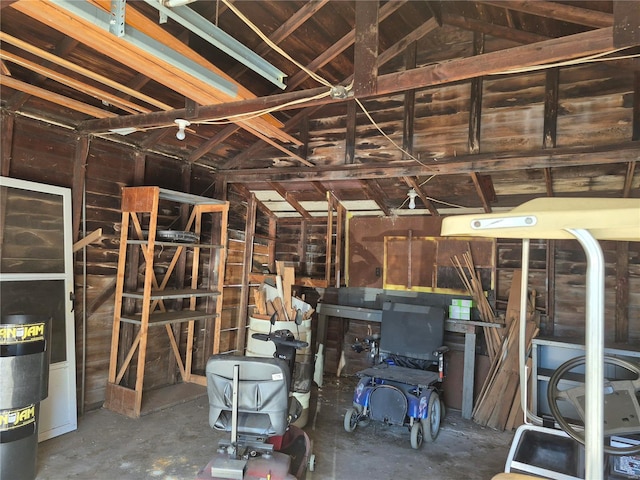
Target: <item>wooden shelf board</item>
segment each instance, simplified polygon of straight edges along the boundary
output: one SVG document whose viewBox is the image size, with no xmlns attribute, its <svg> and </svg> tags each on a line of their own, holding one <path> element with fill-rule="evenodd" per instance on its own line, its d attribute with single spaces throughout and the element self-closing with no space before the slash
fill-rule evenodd
<svg viewBox="0 0 640 480">
<path fill-rule="evenodd" d="M 216 297 L 220 292 L 200 289 L 167 289 L 165 290 L 152 290 L 150 298 L 152 300 L 177 299 L 195 297 Z M 143 299 L 144 297 L 143 292 L 124 292 L 122 297 L 130 298 Z"/>
<path fill-rule="evenodd" d="M 182 242 L 176 242 L 160 241 L 156 240 L 154 243 L 155 246 L 172 247 L 200 248 L 207 249 L 220 249 L 224 247 L 219 244 L 190 243 Z M 144 245 L 148 244 L 148 240 L 127 239 L 127 244 L 134 245 Z"/>
<path fill-rule="evenodd" d="M 205 312 L 186 310 L 178 311 L 154 313 L 149 316 L 149 326 L 153 326 L 177 323 L 181 323 L 193 320 L 198 320 L 217 317 L 219 315 Z M 123 322 L 139 325 L 141 324 L 141 314 L 137 314 L 133 316 L 122 316 L 120 320 Z"/>
</svg>

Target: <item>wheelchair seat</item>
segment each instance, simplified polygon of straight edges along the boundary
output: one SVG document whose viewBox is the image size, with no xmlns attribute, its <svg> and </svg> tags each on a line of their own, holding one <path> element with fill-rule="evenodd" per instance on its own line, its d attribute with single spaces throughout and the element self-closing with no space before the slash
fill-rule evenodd
<svg viewBox="0 0 640 480">
<path fill-rule="evenodd" d="M 270 437 L 284 434 L 289 424 L 289 397 L 290 375 L 287 363 L 283 360 L 275 358 L 245 357 L 222 355 L 214 355 L 208 360 L 206 368 L 207 386 L 209 402 L 209 423 L 212 428 L 232 432 L 233 387 L 234 367 L 239 366 L 237 433 L 241 436 L 252 437 Z"/>
</svg>

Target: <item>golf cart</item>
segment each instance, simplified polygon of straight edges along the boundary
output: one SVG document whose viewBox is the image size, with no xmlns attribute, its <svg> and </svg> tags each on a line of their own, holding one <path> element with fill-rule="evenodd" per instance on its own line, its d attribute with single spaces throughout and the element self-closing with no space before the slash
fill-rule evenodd
<svg viewBox="0 0 640 480">
<path fill-rule="evenodd" d="M 529 239 L 577 239 L 582 246 L 587 256 L 585 347 L 586 356 L 562 364 L 551 377 L 548 398 L 554 420 L 549 424 L 527 410 L 527 393 L 521 396 L 526 423 L 516 433 L 504 472 L 493 479 L 538 478 L 601 480 L 607 478 L 640 478 L 640 438 L 633 434 L 640 434 L 640 410 L 637 397 L 640 386 L 640 368 L 636 364 L 604 355 L 604 257 L 598 240 L 640 241 L 640 199 L 566 198 L 540 198 L 528 202 L 506 213 L 452 216 L 443 220 L 442 236 L 474 236 L 523 239 L 519 365 L 521 391 L 527 392 L 526 355 L 524 344 L 529 254 Z M 629 371 L 631 379 L 620 381 L 605 377 L 605 362 Z M 558 404 L 569 402 L 579 414 L 582 425 L 573 425 L 565 418 Z M 563 391 L 557 387 L 565 375 L 578 375 L 585 381 Z M 563 471 L 562 466 L 576 464 L 572 471 Z M 605 470 L 605 458 L 609 460 Z"/>
</svg>

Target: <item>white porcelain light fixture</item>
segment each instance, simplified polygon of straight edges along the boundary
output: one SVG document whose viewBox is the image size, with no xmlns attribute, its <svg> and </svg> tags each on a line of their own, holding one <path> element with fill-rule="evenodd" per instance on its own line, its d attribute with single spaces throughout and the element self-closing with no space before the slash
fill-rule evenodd
<svg viewBox="0 0 640 480">
<path fill-rule="evenodd" d="M 408 204 L 409 209 L 415 209 L 416 204 L 415 203 L 415 199 L 418 195 L 415 189 L 411 188 L 408 192 L 407 195 L 409 198 L 409 206 Z"/>
<path fill-rule="evenodd" d="M 184 140 L 186 136 L 185 129 L 186 127 L 190 125 L 190 121 L 183 119 L 176 119 L 175 122 L 178 126 L 178 130 L 176 133 L 176 138 L 179 140 Z"/>
</svg>

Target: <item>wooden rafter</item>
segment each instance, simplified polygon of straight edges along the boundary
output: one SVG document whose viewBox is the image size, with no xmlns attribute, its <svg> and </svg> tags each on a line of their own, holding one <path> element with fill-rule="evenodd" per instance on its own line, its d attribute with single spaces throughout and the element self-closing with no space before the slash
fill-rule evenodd
<svg viewBox="0 0 640 480">
<path fill-rule="evenodd" d="M 429 199 L 419 184 L 414 177 L 409 176 L 405 176 L 403 179 L 407 185 L 415 190 L 418 196 L 421 200 L 425 206 L 433 216 L 438 216 L 440 215 L 437 209 Z"/>
<path fill-rule="evenodd" d="M 2 50 L 0 52 L 0 58 L 26 68 L 41 76 L 52 80 L 114 106 L 129 113 L 150 113 L 150 109 L 132 102 L 82 81 L 73 78 L 9 52 Z"/>
<path fill-rule="evenodd" d="M 5 33 L 0 31 L 0 41 L 10 44 L 40 58 L 46 62 L 71 71 L 99 83 L 114 89 L 122 94 L 135 98 L 163 110 L 171 110 L 173 107 L 145 94 L 140 93 L 140 89 L 149 78 L 140 75 L 137 81 L 127 86 L 63 58 L 64 53 L 70 50 L 71 46 L 77 44 L 77 40 L 69 39 L 62 42 L 69 46 L 65 48 L 57 48 L 55 54 L 51 53 Z M 19 104 L 14 107 L 12 103 L 13 108 L 18 108 Z"/>
<path fill-rule="evenodd" d="M 277 45 L 285 39 L 326 4 L 329 0 L 312 0 L 306 4 L 299 10 L 295 14 L 268 37 L 270 41 Z M 221 134 L 217 135 L 200 147 L 190 155 L 189 162 L 195 162 L 217 145 L 240 129 L 238 125 L 229 125 Z M 271 47 L 263 42 L 254 51 L 259 55 L 264 55 L 269 51 Z M 238 67 L 229 71 L 229 75 L 234 78 L 242 74 L 247 68 L 243 66 Z M 257 145 L 265 145 L 262 141 L 258 140 Z M 289 131 L 285 127 L 283 131 Z M 307 155 L 301 155 L 304 159 Z"/>
<path fill-rule="evenodd" d="M 113 35 L 106 35 L 94 25 L 49 2 L 33 1 L 15 3 L 12 7 L 40 22 L 46 24 L 137 71 L 144 71 L 147 76 L 203 105 L 230 101 L 232 97 L 212 88 L 207 84 L 142 50 Z M 149 36 L 169 46 L 178 53 L 225 78 L 225 74 L 151 20 L 127 4 L 126 18 L 128 24 Z M 260 117 L 251 120 L 237 121 L 244 128 L 254 133 L 258 131 L 280 141 L 298 144 L 296 140 L 279 129 L 281 125 L 271 117 Z M 238 97 L 243 98 L 256 98 L 246 89 L 238 85 Z M 108 1 L 91 0 L 102 9 L 109 11 L 110 5 Z"/>
<path fill-rule="evenodd" d="M 482 1 L 481 3 L 520 12 L 572 23 L 596 28 L 611 27 L 613 24 L 613 15 L 605 12 L 600 12 L 571 5 L 564 4 L 556 2 L 540 1 L 526 1 L 501 0 L 499 1 Z"/>
<path fill-rule="evenodd" d="M 352 29 L 330 47 L 308 64 L 306 66 L 306 70 L 316 71 L 331 61 L 355 43 L 355 29 Z M 397 0 L 399 1 L 387 2 L 379 9 L 379 21 L 381 22 L 402 6 L 407 0 Z M 294 89 L 302 83 L 309 77 L 307 71 L 301 71 L 291 77 L 287 83 L 289 89 Z"/>
<path fill-rule="evenodd" d="M 476 172 L 471 172 L 470 174 L 472 181 L 481 200 L 485 213 L 491 213 L 492 209 L 491 208 L 490 202 L 495 200 L 495 193 L 490 175 L 481 175 Z"/>
<path fill-rule="evenodd" d="M 75 40 L 68 37 L 65 37 L 61 42 L 56 45 L 54 53 L 59 56 L 64 56 L 74 49 L 78 42 Z M 7 107 L 13 110 L 19 109 L 27 101 L 30 96 L 23 92 L 18 92 L 7 101 Z M 43 83 L 46 77 L 34 74 L 28 83 L 39 86 Z M 50 67 L 54 66 L 52 62 L 45 61 L 41 66 Z"/>
<path fill-rule="evenodd" d="M 270 186 L 281 196 L 283 197 L 285 201 L 291 205 L 303 218 L 308 219 L 312 218 L 311 214 L 305 209 L 291 193 L 287 192 L 285 188 L 281 185 L 274 182 L 269 182 Z"/>
<path fill-rule="evenodd" d="M 384 213 L 387 216 L 391 215 L 391 211 L 387 205 L 384 197 L 383 192 L 376 181 L 372 179 L 367 180 L 361 180 L 360 182 L 363 189 L 368 199 L 373 200 Z"/>
<path fill-rule="evenodd" d="M 528 44 L 548 40 L 548 37 L 542 35 L 537 33 L 527 32 L 511 27 L 507 27 L 486 22 L 479 20 L 468 18 L 458 15 L 447 13 L 442 15 L 444 23 L 450 25 L 482 33 L 493 36 L 497 38 L 501 38 L 524 44 Z"/>
<path fill-rule="evenodd" d="M 115 113 L 95 107 L 79 101 L 50 91 L 21 81 L 5 75 L 0 75 L 2 86 L 11 88 L 48 101 L 55 104 L 98 118 L 118 117 Z"/>
<path fill-rule="evenodd" d="M 408 47 L 407 46 L 423 37 L 438 27 L 438 23 L 433 19 L 431 19 L 426 22 L 408 34 L 392 46 L 382 52 L 377 58 L 378 68 L 385 64 Z M 223 168 L 232 168 L 251 156 L 256 154 L 265 144 L 259 141 L 223 165 Z M 289 131 L 293 128 L 299 128 L 299 124 L 303 118 L 307 118 L 315 113 L 321 106 L 308 107 L 296 114 L 285 123 L 284 131 Z M 343 84 L 348 84 L 353 76 L 350 76 L 342 81 Z M 306 154 L 301 156 L 306 158 Z"/>
</svg>

